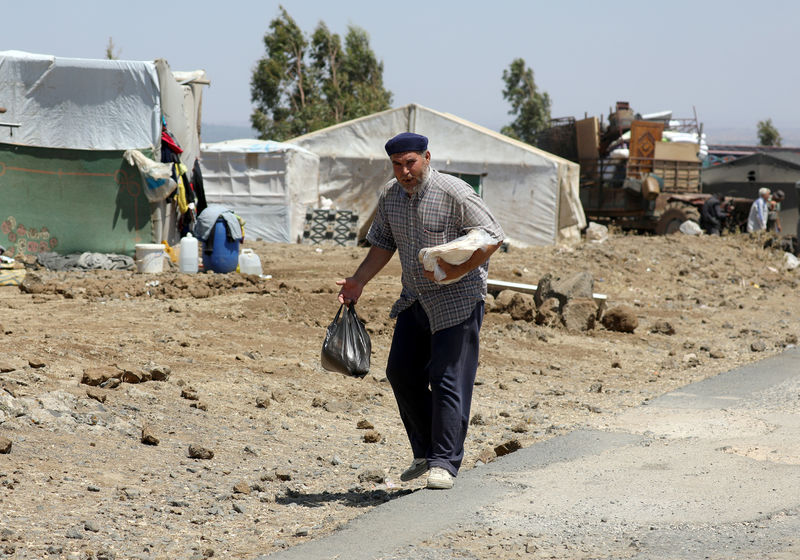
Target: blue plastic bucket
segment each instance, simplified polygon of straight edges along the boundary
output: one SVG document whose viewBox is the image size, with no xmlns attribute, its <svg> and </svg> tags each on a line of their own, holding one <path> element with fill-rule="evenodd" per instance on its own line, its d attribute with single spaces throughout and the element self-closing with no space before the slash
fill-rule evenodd
<svg viewBox="0 0 800 560">
<path fill-rule="evenodd" d="M 210 245 L 206 242 L 203 252 L 203 264 L 206 271 L 213 271 L 217 273 L 226 273 L 235 271 L 238 265 L 238 261 L 240 244 L 240 240 L 230 240 L 227 234 L 227 227 L 224 218 L 218 218 L 214 226 L 213 233 L 213 239 L 210 240 Z"/>
</svg>

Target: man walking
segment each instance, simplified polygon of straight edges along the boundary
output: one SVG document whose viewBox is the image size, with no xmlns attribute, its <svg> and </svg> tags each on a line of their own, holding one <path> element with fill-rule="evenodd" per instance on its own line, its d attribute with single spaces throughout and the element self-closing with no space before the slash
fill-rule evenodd
<svg viewBox="0 0 800 560">
<path fill-rule="evenodd" d="M 390 314 L 396 323 L 386 369 L 413 452 L 412 465 L 401 474 L 401 480 L 407 481 L 428 473 L 427 488 L 447 489 L 452 487 L 463 458 L 473 387 L 477 369 L 479 333 L 483 318 L 489 258 L 503 242 L 504 232 L 482 200 L 467 183 L 431 168 L 427 137 L 412 133 L 401 133 L 387 141 L 385 149 L 392 163 L 395 178 L 383 188 L 374 220 L 367 236 L 371 248 L 353 276 L 336 282 L 340 287 L 338 298 L 341 303 L 356 302 L 366 285 L 398 251 L 402 270 L 402 291 Z M 474 229 L 483 229 L 495 242 L 484 250 L 478 249 L 462 265 L 451 265 L 439 258 L 438 265 L 447 275 L 437 283 L 433 273 L 425 270 L 418 258 L 419 250 L 450 242 Z M 446 280 L 459 277 L 458 281 L 445 285 Z"/>
</svg>

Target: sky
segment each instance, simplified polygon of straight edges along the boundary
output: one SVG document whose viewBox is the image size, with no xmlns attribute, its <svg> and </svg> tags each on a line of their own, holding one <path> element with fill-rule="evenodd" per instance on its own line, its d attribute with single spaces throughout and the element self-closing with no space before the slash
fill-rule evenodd
<svg viewBox="0 0 800 560">
<path fill-rule="evenodd" d="M 673 0 L 669 2 L 564 0 L 476 0 L 411 2 L 287 0 L 162 2 L 151 4 L 87 0 L 29 2 L 0 0 L 3 27 L 0 49 L 76 58 L 103 58 L 110 37 L 121 60 L 166 59 L 173 70 L 205 69 L 211 83 L 203 97 L 203 124 L 248 126 L 252 108 L 249 80 L 256 62 L 265 55 L 263 36 L 282 4 L 304 32 L 310 35 L 320 21 L 343 37 L 351 24 L 368 31 L 371 47 L 384 66 L 384 86 L 393 93 L 392 107 L 414 103 L 459 116 L 497 131 L 514 120 L 502 95 L 502 74 L 517 57 L 533 70 L 538 88 L 552 99 L 551 117 L 606 116 L 617 101 L 627 101 L 640 114 L 672 109 L 674 118 L 699 118 L 710 143 L 722 143 L 725 129 L 749 131 L 755 144 L 757 122 L 769 118 L 786 139 L 796 131 L 800 142 L 800 66 L 797 62 L 800 2 L 773 0 L 746 3 L 711 0 Z"/>
</svg>

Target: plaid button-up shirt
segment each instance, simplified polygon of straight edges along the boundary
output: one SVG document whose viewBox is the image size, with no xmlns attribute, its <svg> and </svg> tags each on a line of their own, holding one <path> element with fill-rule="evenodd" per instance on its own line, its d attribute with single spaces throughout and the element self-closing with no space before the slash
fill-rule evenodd
<svg viewBox="0 0 800 560">
<path fill-rule="evenodd" d="M 466 320 L 474 309 L 476 302 L 484 298 L 486 293 L 488 272 L 488 261 L 472 271 L 455 283 L 443 285 L 424 278 L 424 269 L 418 258 L 419 250 L 449 242 L 476 228 L 485 230 L 498 243 L 504 239 L 504 232 L 482 200 L 470 186 L 460 179 L 431 169 L 428 178 L 411 197 L 396 180 L 390 181 L 382 191 L 374 220 L 366 238 L 371 245 L 390 251 L 398 250 L 402 269 L 402 293 L 390 312 L 392 319 L 418 300 L 428 316 L 432 333 L 453 326 Z"/>
</svg>

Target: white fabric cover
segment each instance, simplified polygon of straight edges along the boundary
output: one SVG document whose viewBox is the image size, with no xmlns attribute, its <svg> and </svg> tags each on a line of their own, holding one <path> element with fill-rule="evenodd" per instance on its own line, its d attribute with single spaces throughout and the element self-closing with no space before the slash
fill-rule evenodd
<svg viewBox="0 0 800 560">
<path fill-rule="evenodd" d="M 413 104 L 360 118 L 294 138 L 291 142 L 320 156 L 319 194 L 332 200 L 335 207 L 358 212 L 360 237 L 364 237 L 376 207 L 380 188 L 393 177 L 390 162 L 383 148 L 386 140 L 401 132 L 410 131 L 428 136 L 433 168 L 443 172 L 482 175 L 483 198 L 507 234 L 518 245 L 547 245 L 580 241 L 580 231 L 586 223 L 578 192 L 579 165 L 454 116 Z"/>
<path fill-rule="evenodd" d="M 173 73 L 165 59 L 156 59 L 155 64 L 158 77 L 162 107 L 162 113 L 166 121 L 167 128 L 175 137 L 183 151 L 180 157 L 181 161 L 190 171 L 200 154 L 199 122 L 200 102 L 202 91 L 202 84 L 207 82 L 203 71 Z"/>
<path fill-rule="evenodd" d="M 207 202 L 221 204 L 231 209 L 245 220 L 245 237 L 273 242 L 293 243 L 302 240 L 306 210 L 319 205 L 318 181 L 319 167 L 319 158 L 310 152 L 292 145 L 269 141 L 244 139 L 202 144 L 200 162 Z"/>
<path fill-rule="evenodd" d="M 65 58 L 14 51 L 0 51 L 0 99 L 7 112 L 0 116 L 0 122 L 21 124 L 19 128 L 0 127 L 0 142 L 50 148 L 97 150 L 122 150 L 134 148 L 143 149 L 157 146 L 161 128 L 159 120 L 161 112 L 158 81 L 155 65 L 151 62 Z"/>
</svg>

